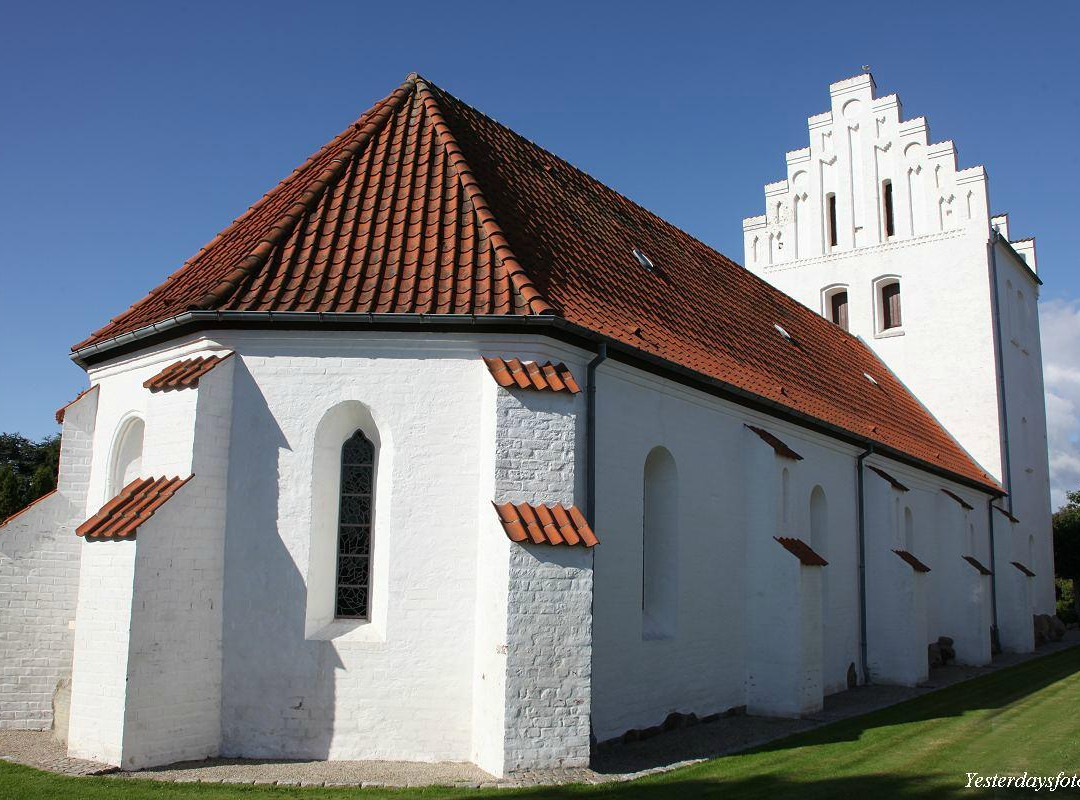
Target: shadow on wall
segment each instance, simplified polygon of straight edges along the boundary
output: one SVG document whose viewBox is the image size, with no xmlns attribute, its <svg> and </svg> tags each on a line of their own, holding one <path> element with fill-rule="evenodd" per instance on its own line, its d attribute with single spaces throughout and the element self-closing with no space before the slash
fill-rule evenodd
<svg viewBox="0 0 1080 800">
<path fill-rule="evenodd" d="M 326 759 L 329 755 L 335 717 L 335 683 L 342 664 L 332 642 L 305 640 L 306 587 L 304 579 L 283 541 L 278 527 L 280 451 L 292 449 L 269 410 L 266 400 L 241 359 L 237 361 L 234 380 L 234 417 L 231 431 L 224 575 L 222 705 L 222 757 L 301 757 Z"/>
</svg>

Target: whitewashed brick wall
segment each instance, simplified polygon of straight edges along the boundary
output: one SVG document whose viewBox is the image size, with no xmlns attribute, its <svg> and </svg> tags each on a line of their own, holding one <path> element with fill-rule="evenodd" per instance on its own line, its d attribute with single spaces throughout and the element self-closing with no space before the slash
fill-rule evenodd
<svg viewBox="0 0 1080 800">
<path fill-rule="evenodd" d="M 507 625 L 505 770 L 588 765 L 590 744 L 592 632 L 592 552 L 586 549 L 540 545 L 510 545 Z M 584 406 L 582 397 L 556 393 L 500 390 L 497 403 L 496 492 L 498 501 L 574 504 L 579 435 L 577 422 Z"/>
<path fill-rule="evenodd" d="M 124 768 L 135 768 L 217 755 L 220 746 L 222 581 L 224 572 L 224 541 L 233 359 L 229 359 L 201 378 L 197 388 L 155 395 L 147 423 L 147 447 L 143 465 L 155 474 L 195 476 L 139 529 L 137 539 L 124 737 Z M 167 431 L 165 435 L 149 435 L 154 431 Z"/>
<path fill-rule="evenodd" d="M 0 528 L 0 728 L 47 729 L 53 724 L 52 697 L 59 681 L 70 677 L 74 635 L 69 624 L 74 620 L 78 587 L 80 544 L 74 529 L 84 520 L 92 440 L 97 407 L 97 391 L 91 391 L 67 408 L 64 421 L 57 492 L 43 498 Z"/>
</svg>

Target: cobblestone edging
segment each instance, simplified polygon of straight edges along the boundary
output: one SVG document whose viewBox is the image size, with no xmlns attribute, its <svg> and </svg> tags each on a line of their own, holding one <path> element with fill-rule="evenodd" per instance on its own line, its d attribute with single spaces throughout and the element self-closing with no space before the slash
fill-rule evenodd
<svg viewBox="0 0 1080 800">
<path fill-rule="evenodd" d="M 861 687 L 828 697 L 823 711 L 802 720 L 733 716 L 666 733 L 646 740 L 599 749 L 591 767 L 522 772 L 497 781 L 472 764 L 369 761 L 296 761 L 213 759 L 130 772 L 93 762 L 67 757 L 63 746 L 46 731 L 0 730 L 0 758 L 53 772 L 74 776 L 107 775 L 117 780 L 146 779 L 170 782 L 261 785 L 306 787 L 416 788 L 435 785 L 456 788 L 514 788 L 575 783 L 589 784 L 628 781 L 756 747 L 779 738 L 870 712 L 1035 658 L 1080 645 L 1080 631 L 1071 628 L 1062 642 L 1042 645 L 1036 653 L 1024 655 L 1004 654 L 988 667 L 951 666 L 933 670 L 930 681 L 919 687 L 878 686 Z"/>
</svg>

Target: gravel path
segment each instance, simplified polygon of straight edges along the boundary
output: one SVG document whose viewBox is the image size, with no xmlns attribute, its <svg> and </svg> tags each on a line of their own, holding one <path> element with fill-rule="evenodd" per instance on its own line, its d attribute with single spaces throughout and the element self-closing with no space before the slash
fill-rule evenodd
<svg viewBox="0 0 1080 800">
<path fill-rule="evenodd" d="M 389 761 L 353 761 L 210 759 L 129 772 L 88 761 L 68 758 L 64 747 L 55 741 L 49 732 L 0 730 L 0 755 L 3 759 L 69 775 L 109 775 L 117 780 L 134 778 L 181 782 L 272 784 L 291 786 L 379 786 L 416 787 L 434 785 L 463 787 L 530 786 L 569 783 L 597 783 L 628 780 L 755 747 L 786 736 L 873 711 L 929 692 L 1035 658 L 1080 645 L 1080 630 L 1070 629 L 1062 642 L 1043 645 L 1032 655 L 1002 654 L 988 667 L 949 666 L 933 670 L 928 682 L 918 687 L 865 686 L 826 697 L 824 710 L 803 719 L 779 719 L 736 715 L 666 733 L 645 740 L 597 748 L 591 768 L 521 772 L 500 781 L 469 763 L 424 763 Z"/>
</svg>

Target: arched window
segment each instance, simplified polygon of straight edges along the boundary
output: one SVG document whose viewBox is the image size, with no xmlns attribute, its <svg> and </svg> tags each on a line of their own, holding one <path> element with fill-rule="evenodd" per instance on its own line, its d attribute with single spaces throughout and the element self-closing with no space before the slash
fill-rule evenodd
<svg viewBox="0 0 1080 800">
<path fill-rule="evenodd" d="M 335 618 L 368 618 L 370 593 L 371 539 L 373 509 L 375 448 L 362 431 L 358 430 L 341 446 L 340 490 L 335 605 Z"/>
<path fill-rule="evenodd" d="M 895 277 L 888 277 L 877 280 L 875 288 L 877 333 L 881 334 L 890 331 L 898 331 L 902 326 L 900 283 L 899 279 Z"/>
<path fill-rule="evenodd" d="M 882 184 L 882 200 L 884 216 L 884 232 L 886 239 L 895 235 L 895 230 L 893 200 L 893 188 L 891 180 L 885 180 Z"/>
<path fill-rule="evenodd" d="M 142 467 L 142 456 L 145 424 L 141 418 L 133 417 L 123 423 L 115 442 L 108 480 L 107 493 L 109 499 L 113 498 L 126 486 L 141 475 Z"/>
<path fill-rule="evenodd" d="M 671 453 L 663 447 L 657 447 L 650 452 L 645 462 L 643 488 L 643 546 L 642 591 L 643 637 L 662 638 L 673 636 L 675 632 L 678 579 L 678 481 L 676 465 Z"/>
<path fill-rule="evenodd" d="M 836 247 L 838 243 L 838 231 L 836 201 L 836 196 L 833 192 L 826 195 L 826 234 L 829 247 Z"/>
<path fill-rule="evenodd" d="M 849 330 L 849 316 L 848 291 L 846 286 L 835 286 L 824 289 L 822 293 L 823 303 L 823 315 L 828 319 L 845 330 Z"/>
</svg>

